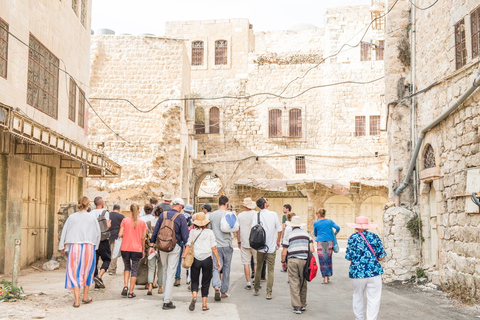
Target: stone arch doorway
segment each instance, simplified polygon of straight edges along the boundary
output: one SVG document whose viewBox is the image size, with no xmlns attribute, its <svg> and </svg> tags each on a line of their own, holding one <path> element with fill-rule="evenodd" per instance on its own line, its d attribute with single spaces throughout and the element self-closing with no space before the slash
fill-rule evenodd
<svg viewBox="0 0 480 320">
<path fill-rule="evenodd" d="M 218 199 L 220 192 L 223 188 L 223 184 L 220 178 L 215 174 L 211 172 L 206 172 L 198 177 L 195 189 L 195 208 L 196 212 L 201 211 L 201 206 L 205 203 L 210 203 L 214 211 L 218 206 Z"/>
<path fill-rule="evenodd" d="M 376 233 L 381 237 L 383 236 L 383 218 L 384 208 L 385 204 L 389 201 L 387 199 L 381 196 L 372 196 L 363 201 L 360 207 L 360 215 L 365 216 L 369 218 L 369 222 L 379 226 L 375 229 L 369 230 Z"/>
<path fill-rule="evenodd" d="M 340 232 L 337 236 L 338 238 L 345 239 L 349 237 L 354 231 L 354 230 L 346 226 L 346 222 L 354 222 L 355 215 L 354 212 L 354 205 L 352 201 L 347 197 L 341 196 L 336 195 L 327 199 L 324 204 L 323 208 L 324 207 L 326 211 L 326 218 L 332 219 L 341 228 Z"/>
</svg>

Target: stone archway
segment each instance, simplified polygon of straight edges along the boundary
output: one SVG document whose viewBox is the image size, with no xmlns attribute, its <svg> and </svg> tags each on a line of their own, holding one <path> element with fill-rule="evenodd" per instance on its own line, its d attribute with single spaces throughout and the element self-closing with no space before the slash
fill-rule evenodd
<svg viewBox="0 0 480 320">
<path fill-rule="evenodd" d="M 377 233 L 381 238 L 383 235 L 383 219 L 384 207 L 388 200 L 381 196 L 371 196 L 364 200 L 360 207 L 360 215 L 368 217 L 370 223 L 378 225 L 377 229 L 373 229 L 370 231 Z"/>
<path fill-rule="evenodd" d="M 215 174 L 211 172 L 203 172 L 198 178 L 195 185 L 194 195 L 195 203 L 195 208 L 196 212 L 201 211 L 201 206 L 205 203 L 210 203 L 214 211 L 218 205 L 218 198 L 223 187 L 223 183 L 221 179 Z"/>
<path fill-rule="evenodd" d="M 354 205 L 353 201 L 346 197 L 337 195 L 329 198 L 325 201 L 323 206 L 326 211 L 326 217 L 333 220 L 341 229 L 337 237 L 343 239 L 347 238 L 352 234 L 354 230 L 346 226 L 346 222 L 354 222 L 355 216 L 354 209 Z"/>
</svg>

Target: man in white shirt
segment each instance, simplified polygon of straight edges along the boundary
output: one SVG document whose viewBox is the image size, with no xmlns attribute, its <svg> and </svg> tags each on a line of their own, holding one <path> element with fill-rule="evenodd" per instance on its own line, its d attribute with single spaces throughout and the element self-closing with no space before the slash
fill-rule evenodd
<svg viewBox="0 0 480 320">
<path fill-rule="evenodd" d="M 105 288 L 102 278 L 105 272 L 107 271 L 111 261 L 111 250 L 109 240 L 108 238 L 100 242 L 98 248 L 96 248 L 96 261 L 94 277 L 95 284 L 95 288 Z M 89 212 L 93 216 L 98 219 L 100 215 L 102 215 L 105 211 L 105 218 L 107 221 L 108 228 L 110 228 L 111 224 L 108 210 L 104 209 L 104 202 L 101 196 L 94 199 L 94 203 L 97 208 Z M 99 257 L 101 257 L 102 261 L 101 267 L 99 272 L 98 267 Z"/>
<path fill-rule="evenodd" d="M 267 277 L 266 300 L 272 300 L 272 290 L 274 279 L 274 269 L 275 265 L 276 251 L 280 246 L 280 241 L 282 232 L 282 228 L 276 212 L 268 210 L 269 205 L 268 200 L 261 196 L 256 202 L 257 207 L 261 208 L 260 215 L 260 221 L 265 231 L 266 241 L 265 240 L 266 248 L 257 252 L 257 266 L 254 281 L 254 295 L 258 297 L 259 293 L 261 276 L 261 268 L 263 267 L 263 263 L 266 258 L 267 264 L 268 272 Z M 251 228 L 259 223 L 258 219 L 258 215 L 254 215 Z"/>
<path fill-rule="evenodd" d="M 241 262 L 244 267 L 244 272 L 247 283 L 244 289 L 251 290 L 252 286 L 250 280 L 250 265 L 252 257 L 254 261 L 254 271 L 256 267 L 257 251 L 250 247 L 249 240 L 252 223 L 254 214 L 255 215 L 259 213 L 257 211 L 253 210 L 256 206 L 255 202 L 249 197 L 243 200 L 242 206 L 244 207 L 244 211 L 238 214 L 237 218 L 239 222 L 240 227 L 237 233 L 238 247 L 241 252 Z"/>
</svg>

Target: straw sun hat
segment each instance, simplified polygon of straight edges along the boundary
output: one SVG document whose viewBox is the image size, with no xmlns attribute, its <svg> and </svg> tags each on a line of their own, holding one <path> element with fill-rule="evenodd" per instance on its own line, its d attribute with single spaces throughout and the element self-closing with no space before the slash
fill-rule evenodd
<svg viewBox="0 0 480 320">
<path fill-rule="evenodd" d="M 205 213 L 201 212 L 199 212 L 195 214 L 195 219 L 193 222 L 194 225 L 201 227 L 208 225 L 210 222 L 211 221 L 207 219 Z"/>
</svg>

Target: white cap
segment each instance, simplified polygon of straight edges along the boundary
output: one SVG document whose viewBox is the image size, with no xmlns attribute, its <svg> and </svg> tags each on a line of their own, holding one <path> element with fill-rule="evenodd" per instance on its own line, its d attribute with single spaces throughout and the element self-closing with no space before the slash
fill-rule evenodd
<svg viewBox="0 0 480 320">
<path fill-rule="evenodd" d="M 180 205 L 185 206 L 185 203 L 183 199 L 181 198 L 176 198 L 172 201 L 172 205 Z"/>
</svg>

